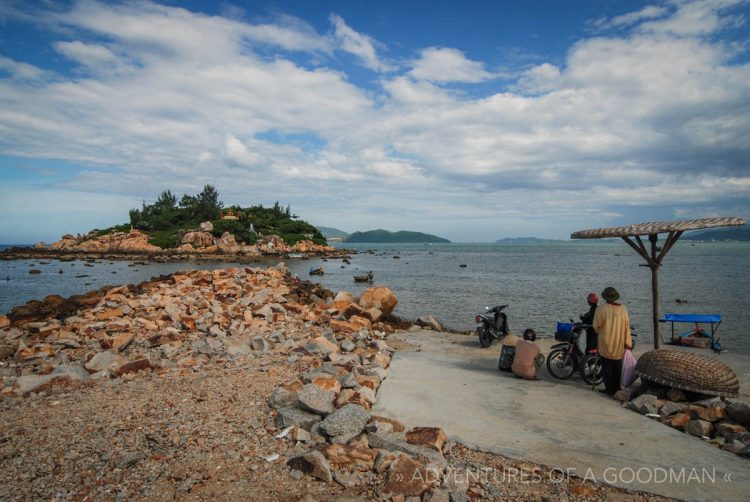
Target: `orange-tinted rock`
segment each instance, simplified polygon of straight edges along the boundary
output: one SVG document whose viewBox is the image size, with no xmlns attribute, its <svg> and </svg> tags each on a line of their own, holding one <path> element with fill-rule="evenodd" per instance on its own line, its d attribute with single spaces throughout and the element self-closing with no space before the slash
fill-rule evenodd
<svg viewBox="0 0 750 502">
<path fill-rule="evenodd" d="M 196 329 L 196 325 L 195 321 L 192 317 L 188 316 L 182 316 L 180 320 L 183 327 L 185 329 L 189 331 L 195 331 Z"/>
<path fill-rule="evenodd" d="M 319 376 L 312 379 L 311 383 L 325 390 L 330 390 L 337 394 L 341 391 L 341 385 L 336 378 L 321 376 Z"/>
<path fill-rule="evenodd" d="M 369 471 L 373 469 L 378 452 L 374 449 L 362 448 L 350 445 L 329 444 L 322 447 L 320 451 L 326 456 L 331 465 L 336 466 L 344 466 L 361 471 Z"/>
<path fill-rule="evenodd" d="M 101 311 L 96 314 L 96 319 L 99 321 L 107 320 L 116 317 L 122 317 L 123 313 L 122 309 L 118 308 L 112 308 L 114 309 L 109 309 Z"/>
<path fill-rule="evenodd" d="M 679 429 L 683 429 L 691 419 L 689 415 L 685 413 L 678 413 L 673 415 L 669 418 L 669 422 L 670 426 Z"/>
<path fill-rule="evenodd" d="M 369 330 L 372 328 L 372 324 L 370 320 L 364 317 L 360 316 L 353 316 L 349 318 L 349 323 L 354 325 L 358 329 L 356 330 L 362 329 Z"/>
<path fill-rule="evenodd" d="M 356 379 L 359 385 L 366 387 L 368 387 L 373 390 L 377 390 L 380 383 L 379 377 L 371 375 L 356 375 Z"/>
<path fill-rule="evenodd" d="M 380 310 L 385 315 L 390 314 L 398 303 L 396 296 L 389 288 L 381 286 L 369 288 L 364 292 L 363 292 L 359 300 L 359 305 L 365 309 L 376 308 Z"/>
<path fill-rule="evenodd" d="M 716 422 L 728 418 L 728 415 L 725 409 L 720 407 L 714 406 L 706 408 L 699 406 L 690 405 L 685 411 L 692 419 L 698 419 L 710 422 Z"/>
<path fill-rule="evenodd" d="M 141 358 L 127 363 L 119 367 L 115 373 L 118 377 L 129 373 L 133 373 L 144 370 L 152 368 L 150 361 L 146 358 Z"/>
<path fill-rule="evenodd" d="M 4 315 L 0 315 L 0 329 L 5 328 L 10 326 L 10 320 Z"/>
<path fill-rule="evenodd" d="M 372 415 L 368 421 L 368 423 L 377 422 L 392 424 L 394 432 L 403 432 L 405 429 L 405 425 L 399 421 L 395 419 L 390 418 L 376 415 Z"/>
<path fill-rule="evenodd" d="M 441 428 L 431 427 L 417 427 L 408 432 L 406 435 L 407 442 L 411 444 L 426 446 L 441 453 L 444 445 L 447 439 L 447 436 Z"/>
<path fill-rule="evenodd" d="M 387 481 L 384 487 L 385 492 L 397 495 L 414 496 L 422 496 L 425 492 L 431 488 L 436 480 L 434 475 L 430 475 L 429 471 L 418 462 L 412 458 L 407 456 L 400 456 L 391 463 L 389 468 Z"/>
<path fill-rule="evenodd" d="M 115 337 L 112 343 L 112 347 L 120 351 L 124 350 L 134 341 L 135 337 L 135 333 L 129 332 L 119 334 Z"/>
<path fill-rule="evenodd" d="M 345 321 L 332 319 L 330 322 L 330 326 L 333 331 L 336 332 L 351 333 L 359 331 L 360 325 Z"/>
</svg>

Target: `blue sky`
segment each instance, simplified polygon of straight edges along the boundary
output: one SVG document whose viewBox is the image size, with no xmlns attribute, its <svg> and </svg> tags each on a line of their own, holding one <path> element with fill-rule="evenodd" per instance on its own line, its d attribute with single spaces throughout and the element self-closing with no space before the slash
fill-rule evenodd
<svg viewBox="0 0 750 502">
<path fill-rule="evenodd" d="M 127 210 L 154 199 L 161 190 L 194 194 L 207 182 L 217 187 L 225 204 L 284 204 L 310 223 L 352 231 L 378 228 L 424 231 L 465 243 L 517 236 L 564 238 L 581 229 L 654 220 L 750 214 L 750 3 L 744 0 L 460 2 L 331 1 L 225 2 L 0 1 L 0 243 L 32 243 L 127 221 Z"/>
</svg>

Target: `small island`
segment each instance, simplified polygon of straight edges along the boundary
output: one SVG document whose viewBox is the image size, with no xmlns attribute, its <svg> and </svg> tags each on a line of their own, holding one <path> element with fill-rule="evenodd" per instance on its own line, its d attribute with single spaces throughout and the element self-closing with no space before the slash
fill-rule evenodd
<svg viewBox="0 0 750 502">
<path fill-rule="evenodd" d="M 396 232 L 381 229 L 362 232 L 354 232 L 342 242 L 349 243 L 450 243 L 451 241 L 434 235 L 418 232 L 401 230 Z"/>
<path fill-rule="evenodd" d="M 300 255 L 338 256 L 348 252 L 328 246 L 325 238 L 317 228 L 294 215 L 288 205 L 285 209 L 277 202 L 269 209 L 259 204 L 244 208 L 234 204 L 225 208 L 214 186 L 206 185 L 198 195 L 183 195 L 180 200 L 169 190 L 162 191 L 153 204 L 143 203 L 140 209 L 130 209 L 130 222 L 101 230 L 95 229 L 85 234 L 66 234 L 58 241 L 51 244 L 39 243 L 32 248 L 13 248 L 0 254 L 0 259 L 53 258 L 68 260 L 106 254 L 109 259 L 133 260 L 141 257 L 158 261 L 180 261 L 189 258 L 224 261 L 251 261 L 263 256 Z"/>
</svg>

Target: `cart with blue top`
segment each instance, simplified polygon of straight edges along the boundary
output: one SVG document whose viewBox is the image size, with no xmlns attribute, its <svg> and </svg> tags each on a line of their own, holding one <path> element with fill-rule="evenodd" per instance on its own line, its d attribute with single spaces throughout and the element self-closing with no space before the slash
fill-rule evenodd
<svg viewBox="0 0 750 502">
<path fill-rule="evenodd" d="M 710 348 L 716 352 L 721 352 L 722 348 L 719 342 L 720 339 L 715 336 L 721 322 L 721 314 L 686 314 L 668 313 L 659 321 L 663 323 L 667 322 L 671 323 L 671 344 L 703 348 Z M 694 324 L 694 329 L 681 333 L 675 334 L 675 323 L 690 323 Z M 700 326 L 701 324 L 710 325 L 710 333 Z"/>
</svg>

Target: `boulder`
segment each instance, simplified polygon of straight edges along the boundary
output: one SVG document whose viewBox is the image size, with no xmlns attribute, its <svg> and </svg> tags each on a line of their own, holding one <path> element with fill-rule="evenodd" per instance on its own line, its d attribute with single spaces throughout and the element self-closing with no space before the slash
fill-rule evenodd
<svg viewBox="0 0 750 502">
<path fill-rule="evenodd" d="M 218 239 L 216 243 L 220 251 L 224 253 L 237 253 L 240 249 L 234 235 L 228 232 L 224 232 L 220 239 Z"/>
<path fill-rule="evenodd" d="M 357 447 L 352 445 L 328 444 L 321 448 L 321 451 L 326 457 L 332 466 L 343 466 L 365 472 L 373 470 L 378 451 L 373 449 Z"/>
<path fill-rule="evenodd" d="M 656 404 L 657 398 L 656 396 L 649 394 L 642 394 L 626 404 L 629 409 L 636 411 L 644 415 L 649 414 L 657 414 L 658 412 Z"/>
<path fill-rule="evenodd" d="M 193 246 L 198 248 L 211 246 L 214 242 L 214 238 L 210 233 L 202 231 L 192 231 L 185 234 L 182 239 L 181 244 L 189 244 Z"/>
<path fill-rule="evenodd" d="M 320 336 L 313 339 L 303 347 L 309 352 L 315 354 L 324 355 L 324 356 L 332 353 L 336 353 L 340 351 L 338 345 L 330 341 L 322 336 Z"/>
<path fill-rule="evenodd" d="M 209 221 L 207 221 L 200 223 L 199 228 L 199 230 L 202 232 L 210 233 L 213 232 L 214 228 L 213 224 Z"/>
<path fill-rule="evenodd" d="M 286 463 L 290 468 L 295 469 L 329 483 L 333 480 L 329 461 L 326 458 L 321 452 L 315 450 L 306 454 L 292 458 Z"/>
<path fill-rule="evenodd" d="M 366 289 L 361 295 L 358 304 L 366 310 L 372 308 L 376 308 L 381 311 L 385 315 L 389 315 L 398 303 L 397 297 L 389 288 L 381 286 L 377 286 Z"/>
<path fill-rule="evenodd" d="M 319 415 L 327 415 L 331 413 L 335 410 L 333 403 L 336 394 L 330 390 L 325 390 L 314 384 L 306 384 L 298 395 L 297 398 L 302 408 L 310 411 Z"/>
<path fill-rule="evenodd" d="M 388 470 L 388 475 L 386 483 L 384 487 L 384 492 L 399 495 L 420 497 L 432 487 L 435 483 L 437 476 L 433 475 L 431 476 L 427 469 L 414 459 L 407 456 L 400 456 L 391 463 Z"/>
<path fill-rule="evenodd" d="M 95 373 L 113 368 L 118 367 L 122 359 L 117 353 L 108 351 L 97 353 L 97 354 L 88 361 L 85 365 L 85 369 L 91 373 Z"/>
<path fill-rule="evenodd" d="M 416 324 L 422 327 L 427 327 L 435 331 L 441 332 L 445 330 L 444 326 L 436 319 L 431 315 L 421 316 L 416 319 L 415 324 Z"/>
<path fill-rule="evenodd" d="M 429 447 L 441 453 L 444 445 L 447 440 L 447 436 L 441 428 L 433 427 L 416 427 L 406 434 L 407 443 Z"/>
<path fill-rule="evenodd" d="M 363 407 L 355 404 L 346 404 L 330 414 L 321 422 L 320 427 L 321 431 L 328 436 L 337 436 L 345 434 L 361 432 L 370 416 L 369 411 Z"/>
<path fill-rule="evenodd" d="M 291 406 L 297 402 L 297 393 L 290 390 L 284 387 L 277 387 L 273 392 L 269 400 L 269 406 L 274 409 L 285 408 L 283 407 Z"/>
<path fill-rule="evenodd" d="M 14 384 L 13 391 L 16 395 L 24 396 L 32 392 L 39 392 L 46 391 L 53 387 L 65 387 L 63 388 L 77 387 L 87 382 L 89 378 L 86 370 L 80 366 L 67 364 L 56 367 L 50 374 L 44 375 L 27 375 L 19 377 Z"/>
<path fill-rule="evenodd" d="M 685 427 L 685 431 L 690 434 L 697 437 L 710 437 L 714 434 L 715 429 L 714 425 L 710 422 L 703 420 L 698 419 L 694 419 L 687 423 Z"/>
<path fill-rule="evenodd" d="M 401 435 L 397 434 L 377 433 L 369 432 L 367 435 L 368 442 L 371 448 L 382 449 L 392 451 L 400 451 L 414 457 L 443 466 L 448 464 L 442 454 L 430 448 L 424 446 L 411 444 L 405 441 Z"/>
<path fill-rule="evenodd" d="M 276 426 L 282 429 L 292 426 L 298 426 L 309 431 L 312 426 L 320 422 L 321 418 L 319 415 L 290 406 L 279 409 L 276 419 Z"/>
<path fill-rule="evenodd" d="M 733 401 L 729 401 L 725 409 L 727 413 L 732 419 L 740 424 L 747 426 L 750 426 L 750 404 L 744 402 L 731 400 Z"/>
</svg>

